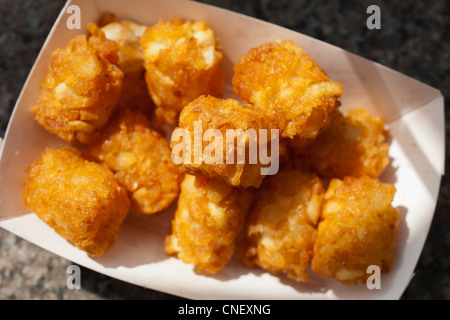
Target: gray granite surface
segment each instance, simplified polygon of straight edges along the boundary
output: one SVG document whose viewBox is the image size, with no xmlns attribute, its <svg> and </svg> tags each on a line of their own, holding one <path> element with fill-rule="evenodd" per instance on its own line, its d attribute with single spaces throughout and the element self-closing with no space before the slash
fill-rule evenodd
<svg viewBox="0 0 450 320">
<path fill-rule="evenodd" d="M 210 0 L 205 2 L 262 19 L 300 32 L 322 40 L 387 66 L 439 89 L 445 97 L 446 106 L 450 101 L 450 1 L 354 1 L 322 0 L 318 1 L 258 0 Z M 68 290 L 66 286 L 66 268 L 72 263 L 40 248 L 0 228 L 0 299 L 176 299 L 177 297 L 132 285 L 82 268 L 82 290 Z M 4 135 L 9 118 L 19 93 L 39 51 L 64 3 L 62 0 L 0 0 L 0 136 Z M 424 248 L 415 270 L 415 275 L 401 299 L 450 299 L 450 181 L 447 175 L 442 178 L 441 190 L 434 219 Z M 366 8 L 371 4 L 380 5 L 382 20 L 381 30 L 367 30 L 366 25 Z M 447 133 L 449 129 L 450 115 L 447 111 L 445 115 Z"/>
</svg>

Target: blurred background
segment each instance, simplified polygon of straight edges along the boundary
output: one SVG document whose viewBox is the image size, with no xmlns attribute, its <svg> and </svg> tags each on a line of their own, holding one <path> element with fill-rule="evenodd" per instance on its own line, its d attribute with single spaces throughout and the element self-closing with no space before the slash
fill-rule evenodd
<svg viewBox="0 0 450 320">
<path fill-rule="evenodd" d="M 322 0 L 316 1 L 298 0 L 294 1 L 284 0 L 208 0 L 203 2 L 258 18 L 305 34 L 324 41 L 403 73 L 440 90 L 445 98 L 445 104 L 449 105 L 450 91 L 450 1 L 376 1 Z M 40 248 L 0 228 L 0 299 L 177 299 L 178 297 L 135 286 L 81 267 L 81 290 L 68 290 L 66 286 L 66 268 L 73 263 Z M 51 28 L 64 4 L 65 0 L 0 0 L 0 137 L 4 136 L 11 113 L 28 74 Z M 440 193 L 433 222 L 413 278 L 401 299 L 450 299 L 450 178 L 446 175 L 442 180 Z M 370 30 L 366 27 L 367 7 L 374 4 L 381 8 L 381 30 Z M 450 114 L 445 112 L 446 128 L 448 137 Z M 447 147 L 446 165 L 448 163 L 448 140 Z"/>
</svg>

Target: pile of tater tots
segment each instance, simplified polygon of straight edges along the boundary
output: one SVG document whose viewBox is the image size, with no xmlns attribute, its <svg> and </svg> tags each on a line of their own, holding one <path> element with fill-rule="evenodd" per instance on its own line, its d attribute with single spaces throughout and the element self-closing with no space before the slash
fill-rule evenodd
<svg viewBox="0 0 450 320">
<path fill-rule="evenodd" d="M 364 283 L 370 275 L 366 269 L 373 264 L 386 273 L 393 265 L 396 253 L 399 211 L 391 205 L 396 191 L 394 186 L 377 180 L 389 163 L 386 123 L 363 109 L 342 111 L 339 99 L 345 91 L 342 84 L 332 80 L 308 54 L 292 40 L 281 40 L 263 44 L 248 51 L 234 64 L 232 82 L 235 98 L 223 98 L 225 75 L 220 40 L 205 22 L 174 19 L 149 26 L 126 20 L 119 20 L 112 14 L 105 14 L 98 22 L 88 24 L 89 35 L 78 35 L 53 52 L 39 97 L 31 110 L 36 121 L 49 132 L 66 141 L 68 146 L 45 150 L 28 169 L 23 198 L 25 205 L 70 243 L 94 256 L 102 256 L 113 246 L 128 214 L 146 215 L 173 214 L 172 222 L 165 239 L 166 253 L 196 267 L 195 272 L 215 274 L 225 267 L 233 256 L 250 268 L 261 268 L 273 274 L 281 274 L 300 282 L 309 281 L 312 273 L 348 284 Z M 167 130 L 183 129 L 192 139 L 185 150 L 206 150 L 212 141 L 198 141 L 195 122 L 200 121 L 202 130 L 215 129 L 226 135 L 226 130 L 276 130 L 278 140 L 276 154 L 279 159 L 278 173 L 262 175 L 263 162 L 248 162 L 250 154 L 241 162 L 219 163 L 186 161 L 174 164 L 171 152 L 179 141 L 166 138 Z M 230 146 L 215 146 L 214 155 L 226 156 Z M 175 212 L 167 210 L 172 203 L 177 203 Z"/>
</svg>

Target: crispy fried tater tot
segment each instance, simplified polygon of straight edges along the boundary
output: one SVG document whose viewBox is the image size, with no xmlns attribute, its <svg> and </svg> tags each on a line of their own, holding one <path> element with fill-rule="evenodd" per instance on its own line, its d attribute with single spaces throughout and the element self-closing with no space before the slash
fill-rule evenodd
<svg viewBox="0 0 450 320">
<path fill-rule="evenodd" d="M 391 205 L 396 190 L 394 186 L 366 177 L 361 178 L 347 177 L 342 180 L 336 179 L 332 180 L 325 195 L 322 213 L 318 228 L 318 233 L 312 261 L 312 270 L 324 277 L 332 277 L 346 284 L 354 284 L 366 281 L 370 273 L 367 273 L 367 268 L 372 265 L 378 266 L 382 272 L 386 272 L 393 266 L 397 245 L 397 235 L 399 219 L 399 211 Z"/>
<path fill-rule="evenodd" d="M 176 256 L 185 263 L 195 265 L 198 270 L 214 274 L 224 267 L 229 261 L 234 251 L 236 239 L 242 228 L 252 197 L 251 193 L 245 189 L 233 188 L 222 181 L 186 174 L 181 186 L 181 191 L 175 216 L 172 222 L 171 234 L 165 238 L 165 249 L 167 253 Z"/>
<path fill-rule="evenodd" d="M 314 244 L 316 237 L 316 226 L 320 213 L 324 190 L 321 182 L 315 175 L 295 170 L 282 170 L 278 174 L 266 178 L 257 192 L 250 211 L 247 229 L 248 245 L 244 258 L 244 262 L 249 265 L 256 265 L 273 273 L 285 273 L 288 277 L 300 282 L 310 280 L 306 270 L 312 257 Z"/>
<path fill-rule="evenodd" d="M 184 152 L 183 148 L 188 147 L 189 154 L 180 156 L 181 160 L 180 166 L 184 172 L 196 175 L 204 175 L 212 178 L 221 179 L 232 186 L 253 187 L 258 187 L 265 176 L 261 172 L 261 168 L 266 167 L 258 159 L 251 161 L 250 157 L 258 154 L 255 149 L 251 149 L 250 145 L 260 148 L 264 145 L 268 150 L 272 150 L 273 138 L 269 132 L 266 139 L 263 143 L 258 129 L 271 129 L 272 125 L 264 116 L 233 99 L 223 99 L 210 96 L 201 96 L 186 106 L 180 115 L 179 126 L 174 132 L 171 143 L 172 153 L 178 155 Z M 206 138 L 209 129 L 217 130 L 220 136 Z M 278 161 L 278 154 L 270 154 L 273 161 Z M 187 142 L 184 135 L 177 136 L 179 132 L 186 133 L 189 138 Z M 239 163 L 238 153 L 244 161 Z M 230 132 L 236 133 L 236 138 L 230 134 Z M 196 147 L 197 143 L 200 148 L 199 153 Z M 278 148 L 273 152 L 278 153 Z"/>
<path fill-rule="evenodd" d="M 167 22 L 161 21 L 155 25 L 146 29 L 140 41 L 145 59 L 144 66 L 146 70 L 146 78 L 149 92 L 157 107 L 156 115 L 170 123 L 175 123 L 177 117 L 184 106 L 201 95 L 208 95 L 221 96 L 224 83 L 224 71 L 222 67 L 222 53 L 219 49 L 218 43 L 213 32 L 204 21 L 185 21 L 181 19 L 174 19 Z"/>
<path fill-rule="evenodd" d="M 88 23 L 87 27 L 90 34 L 88 41 L 89 45 L 96 50 L 96 53 L 101 57 L 106 59 L 110 62 L 117 66 L 119 59 L 118 53 L 121 47 L 114 41 L 107 39 L 104 33 L 97 24 L 93 23 Z"/>
<path fill-rule="evenodd" d="M 383 171 L 389 163 L 388 152 L 389 146 L 386 140 L 388 132 L 385 128 L 385 123 L 383 119 L 377 117 L 373 117 L 366 111 L 362 109 L 356 109 L 348 111 L 348 116 L 345 116 L 339 112 L 336 113 L 329 128 L 299 151 L 300 157 L 295 161 L 302 162 L 308 166 L 320 176 L 331 178 L 343 178 L 347 176 L 359 177 L 364 176 L 368 176 L 372 178 L 377 178 Z"/>
<path fill-rule="evenodd" d="M 181 171 L 172 163 L 170 147 L 160 134 L 151 128 L 148 118 L 139 112 L 126 109 L 115 115 L 103 130 L 98 142 L 87 146 L 86 151 L 89 156 L 103 163 L 112 170 L 119 183 L 126 187 L 130 195 L 134 209 L 138 212 L 144 214 L 152 214 L 164 210 L 177 198 L 182 177 Z"/>
<path fill-rule="evenodd" d="M 122 86 L 123 72 L 114 64 L 117 57 L 117 45 L 111 41 L 107 40 L 92 27 L 92 31 L 97 33 L 88 39 L 83 35 L 76 36 L 62 49 L 57 49 L 52 53 L 50 67 L 41 87 L 41 93 L 32 111 L 38 123 L 50 132 L 69 142 L 78 141 L 82 143 L 88 143 L 98 134 L 98 130 L 105 125 L 117 104 Z"/>
<path fill-rule="evenodd" d="M 73 244 L 92 255 L 101 256 L 114 244 L 122 223 L 128 212 L 130 203 L 125 190 L 118 184 L 110 170 L 99 164 L 83 159 L 77 150 L 66 148 L 58 148 L 56 149 L 46 149 L 34 163 L 27 169 L 28 177 L 25 183 L 23 199 L 26 206 L 32 210 L 45 222 L 59 234 Z"/>
<path fill-rule="evenodd" d="M 107 15 L 101 18 L 109 22 L 100 29 L 107 39 L 115 42 L 119 46 L 117 66 L 124 72 L 122 89 L 117 108 L 120 110 L 128 108 L 141 111 L 148 115 L 153 114 L 154 108 L 154 104 L 149 94 L 145 78 L 144 60 L 142 50 L 139 41 L 147 26 L 127 20 L 117 21 L 109 21 Z"/>
<path fill-rule="evenodd" d="M 236 95 L 270 116 L 281 131 L 281 136 L 291 138 L 295 136 L 308 139 L 314 139 L 322 127 L 328 123 L 328 117 L 335 107 L 337 98 L 343 94 L 343 87 L 340 83 L 330 80 L 328 76 L 317 64 L 314 60 L 292 41 L 278 41 L 271 43 L 267 43 L 252 49 L 240 58 L 234 67 L 233 85 Z"/>
<path fill-rule="evenodd" d="M 118 66 L 125 74 L 144 71 L 144 67 L 143 64 L 144 60 L 140 43 L 140 39 L 146 28 L 146 26 L 127 20 L 123 20 L 121 21 L 117 21 L 111 22 L 101 27 L 101 31 L 103 31 L 107 39 L 114 41 L 119 45 L 118 58 Z"/>
</svg>

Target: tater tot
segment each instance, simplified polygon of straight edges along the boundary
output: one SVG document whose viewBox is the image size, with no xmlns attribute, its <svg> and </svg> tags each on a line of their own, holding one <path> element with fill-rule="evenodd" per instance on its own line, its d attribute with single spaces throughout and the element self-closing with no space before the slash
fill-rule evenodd
<svg viewBox="0 0 450 320">
<path fill-rule="evenodd" d="M 186 174 L 181 186 L 181 191 L 175 216 L 172 222 L 171 232 L 165 239 L 165 249 L 168 254 L 175 255 L 186 264 L 194 264 L 197 270 L 214 274 L 224 267 L 229 261 L 234 251 L 236 239 L 241 231 L 252 197 L 251 193 L 245 189 L 233 188 L 222 181 Z"/>
<path fill-rule="evenodd" d="M 234 67 L 233 85 L 236 95 L 271 117 L 281 132 L 281 136 L 291 138 L 295 136 L 307 139 L 314 139 L 322 128 L 327 125 L 329 115 L 336 106 L 337 98 L 343 94 L 343 84 L 330 80 L 328 76 L 304 50 L 291 41 L 277 41 L 272 43 L 267 43 L 252 49 L 240 58 Z"/>
<path fill-rule="evenodd" d="M 222 53 L 219 49 L 218 43 L 213 32 L 204 21 L 187 21 L 180 19 L 174 19 L 167 22 L 161 21 L 155 25 L 146 29 L 140 41 L 145 59 L 144 66 L 146 70 L 146 78 L 149 92 L 157 107 L 156 114 L 159 117 L 172 124 L 176 122 L 176 119 L 183 107 L 200 95 L 208 95 L 221 96 L 224 82 L 224 71 L 222 67 Z"/>
<path fill-rule="evenodd" d="M 122 223 L 128 212 L 130 203 L 125 190 L 118 184 L 110 170 L 99 164 L 83 159 L 77 150 L 66 148 L 58 148 L 56 149 L 46 149 L 27 171 L 28 175 L 24 188 L 24 193 L 23 197 L 25 205 L 32 210 L 45 222 L 59 234 L 80 249 L 96 256 L 101 256 L 114 244 Z"/>
<path fill-rule="evenodd" d="M 140 44 L 140 39 L 146 28 L 146 26 L 127 20 L 120 21 L 111 22 L 101 27 L 101 31 L 103 31 L 107 39 L 114 41 L 119 45 L 118 58 L 117 64 L 119 67 L 125 74 L 139 72 L 143 72 L 144 68 L 143 64 L 144 60 L 142 50 Z"/>
<path fill-rule="evenodd" d="M 181 113 L 179 121 L 179 127 L 175 129 L 171 144 L 173 154 L 177 156 L 185 151 L 181 147 L 189 146 L 190 154 L 180 156 L 181 160 L 179 164 L 184 172 L 197 175 L 203 175 L 213 178 L 220 179 L 233 186 L 258 187 L 266 175 L 261 174 L 261 169 L 266 166 L 261 163 L 259 158 L 250 161 L 252 156 L 258 156 L 258 148 L 266 147 L 269 152 L 273 161 L 278 161 L 279 151 L 275 142 L 276 137 L 272 136 L 269 129 L 273 128 L 269 120 L 259 113 L 233 99 L 223 99 L 210 96 L 201 96 L 186 106 Z M 216 139 L 216 137 L 207 139 L 205 137 L 209 129 L 216 129 L 221 136 Z M 259 130 L 269 131 L 266 140 L 262 141 Z M 187 133 L 189 141 L 185 141 L 183 134 L 180 142 L 178 132 Z M 200 147 L 200 157 L 197 157 L 197 142 Z M 230 132 L 236 133 L 236 141 L 233 137 Z M 242 158 L 239 164 L 238 154 Z M 242 134 L 238 135 L 240 129 Z M 256 147 L 251 149 L 251 145 Z M 229 135 L 227 140 L 227 131 Z"/>
<path fill-rule="evenodd" d="M 371 116 L 368 112 L 362 109 L 356 109 L 348 111 L 348 117 L 339 112 L 335 114 L 329 128 L 304 147 L 299 150 L 296 162 L 301 162 L 310 168 L 320 176 L 331 178 L 343 178 L 347 176 L 359 177 L 364 176 L 368 176 L 372 178 L 377 178 L 384 170 L 389 162 L 388 150 L 390 145 L 386 142 L 388 132 L 385 128 L 385 123 L 383 119 Z"/>
<path fill-rule="evenodd" d="M 312 257 L 314 244 L 316 237 L 316 226 L 320 213 L 324 190 L 321 182 L 315 175 L 295 170 L 282 170 L 277 175 L 266 178 L 257 192 L 249 214 L 247 230 L 247 247 L 244 259 L 247 265 L 256 265 L 273 273 L 285 273 L 288 277 L 300 282 L 310 280 L 306 270 Z"/>
<path fill-rule="evenodd" d="M 107 40 L 92 24 L 90 30 L 96 33 L 88 39 L 85 35 L 76 36 L 62 49 L 56 49 L 52 54 L 49 70 L 41 86 L 41 93 L 32 111 L 38 123 L 50 132 L 69 142 L 78 141 L 85 144 L 93 140 L 97 133 L 106 123 L 117 104 L 122 86 L 123 73 L 115 64 L 117 56 L 117 45 L 111 41 Z"/>
<path fill-rule="evenodd" d="M 166 209 L 176 198 L 179 192 L 179 185 L 182 179 L 182 172 L 172 163 L 170 147 L 159 133 L 152 129 L 148 118 L 140 112 L 127 109 L 115 115 L 103 130 L 98 141 L 86 147 L 87 154 L 94 159 L 103 163 L 114 172 L 116 179 L 129 191 L 134 211 L 144 214 L 152 214 Z"/>
<path fill-rule="evenodd" d="M 324 197 L 324 202 L 315 245 L 311 269 L 323 277 L 332 277 L 346 284 L 354 284 L 366 281 L 371 274 L 367 272 L 368 267 L 372 265 L 378 266 L 382 272 L 386 272 L 393 266 L 397 245 L 397 237 L 399 218 L 399 211 L 391 206 L 396 191 L 395 187 L 367 177 L 359 178 L 347 177 L 342 180 L 336 179 L 331 180 L 329 187 Z"/>
</svg>

